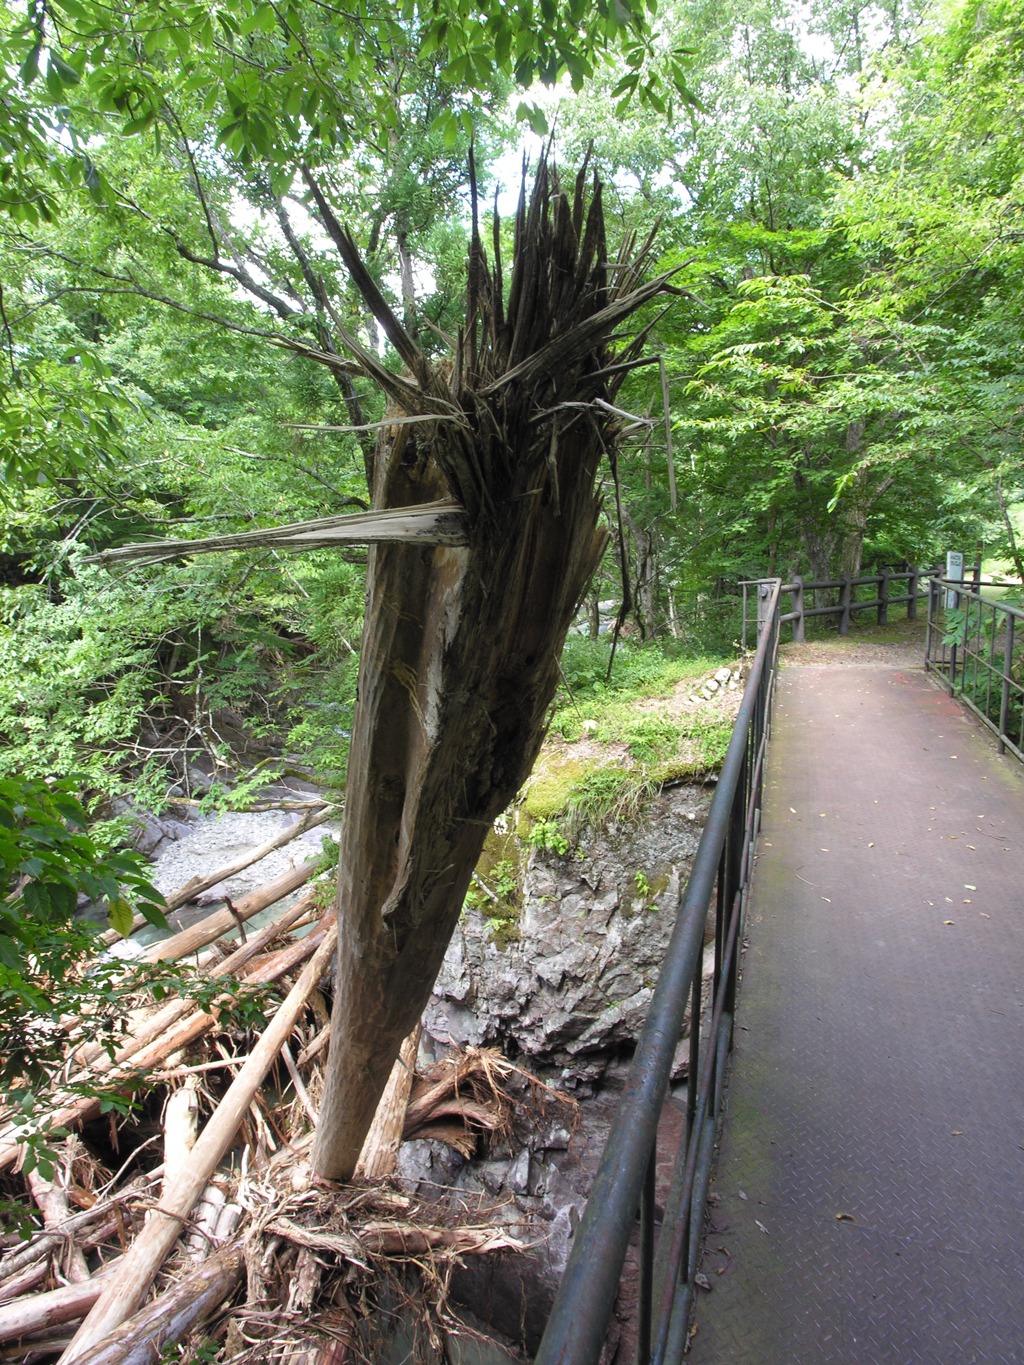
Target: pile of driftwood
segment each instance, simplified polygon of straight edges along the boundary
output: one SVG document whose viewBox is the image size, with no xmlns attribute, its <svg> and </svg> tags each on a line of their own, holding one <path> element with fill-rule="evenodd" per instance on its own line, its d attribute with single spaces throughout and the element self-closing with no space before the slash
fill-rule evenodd
<svg viewBox="0 0 1024 1365">
<path fill-rule="evenodd" d="M 409 1196 L 393 1178 L 399 1146 L 406 1137 L 434 1137 L 471 1156 L 482 1134 L 509 1132 L 512 1101 L 503 1083 L 513 1069 L 501 1055 L 482 1048 L 455 1053 L 416 1076 L 419 1028 L 406 1039 L 364 1145 L 355 1179 L 343 1187 L 313 1179 L 308 1162 L 330 1045 L 328 973 L 338 934 L 326 884 L 310 881 L 317 863 L 305 864 L 148 949 L 118 1045 L 98 1044 L 96 1019 L 67 1020 L 64 1066 L 46 1098 L 52 1164 L 34 1165 L 16 1113 L 0 1118 L 0 1173 L 9 1209 L 19 1201 L 35 1208 L 36 1231 L 5 1234 L 0 1255 L 0 1360 L 146 1365 L 163 1358 L 234 1361 L 271 1357 L 291 1365 L 341 1365 L 342 1360 L 371 1359 L 384 1300 L 392 1317 L 413 1275 L 419 1282 L 416 1311 L 428 1313 L 427 1338 L 438 1344 L 445 1321 L 446 1266 L 462 1254 L 524 1248 L 486 1209 L 466 1202 L 424 1202 Z M 154 1000 L 146 986 L 145 965 L 190 960 L 204 989 Z M 260 991 L 267 1022 L 260 1033 L 237 1027 L 239 1002 Z M 296 891 L 309 882 L 296 901 L 263 928 L 246 936 L 244 922 Z M 136 1096 L 134 1116 L 118 1121 L 108 1102 L 113 1095 Z M 223 942 L 236 929 L 241 942 Z"/>
</svg>

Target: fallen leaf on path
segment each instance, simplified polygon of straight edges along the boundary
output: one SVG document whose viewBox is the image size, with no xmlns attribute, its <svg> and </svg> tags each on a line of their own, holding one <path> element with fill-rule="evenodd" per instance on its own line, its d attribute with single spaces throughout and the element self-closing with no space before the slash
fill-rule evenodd
<svg viewBox="0 0 1024 1365">
<path fill-rule="evenodd" d="M 760 1222 L 760 1220 L 755 1219 L 755 1223 L 763 1233 L 768 1234 L 768 1230 L 764 1224 Z"/>
<path fill-rule="evenodd" d="M 856 1221 L 853 1215 L 845 1212 L 842 1212 L 835 1215 L 836 1220 L 841 1221 L 847 1221 L 854 1222 Z"/>
<path fill-rule="evenodd" d="M 955 922 L 951 920 L 942 921 L 944 925 L 953 925 L 956 923 Z"/>
<path fill-rule="evenodd" d="M 830 899 L 831 898 L 822 897 L 821 899 L 826 902 L 830 904 L 832 903 Z"/>
<path fill-rule="evenodd" d="M 699 1271 L 694 1278 L 695 1283 L 701 1288 L 711 1293 L 712 1288 L 711 1284 L 706 1275 Z"/>
<path fill-rule="evenodd" d="M 964 889 L 977 890 L 977 886 L 969 884 L 964 884 Z"/>
</svg>

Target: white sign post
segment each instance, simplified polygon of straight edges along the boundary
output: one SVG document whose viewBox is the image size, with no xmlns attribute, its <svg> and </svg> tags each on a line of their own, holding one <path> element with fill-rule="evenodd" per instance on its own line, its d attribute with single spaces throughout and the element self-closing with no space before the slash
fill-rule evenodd
<svg viewBox="0 0 1024 1365">
<path fill-rule="evenodd" d="M 960 552 L 947 552 L 946 559 L 946 571 L 945 576 L 948 581 L 955 581 L 962 582 L 964 571 L 964 555 Z M 948 610 L 956 607 L 958 594 L 952 589 L 947 589 L 945 606 Z"/>
</svg>

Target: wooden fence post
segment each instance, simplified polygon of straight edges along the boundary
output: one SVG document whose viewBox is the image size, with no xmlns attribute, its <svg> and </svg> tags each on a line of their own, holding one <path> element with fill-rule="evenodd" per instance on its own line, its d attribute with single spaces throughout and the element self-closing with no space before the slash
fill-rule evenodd
<svg viewBox="0 0 1024 1365">
<path fill-rule="evenodd" d="M 891 571 L 887 568 L 882 568 L 880 576 L 877 615 L 877 624 L 885 626 L 888 622 L 888 612 Z"/>
<path fill-rule="evenodd" d="M 792 594 L 793 608 L 798 614 L 792 623 L 794 642 L 805 642 L 804 591 L 803 576 L 797 575 L 791 580 L 795 586 Z"/>
<path fill-rule="evenodd" d="M 850 574 L 843 574 L 839 604 L 841 612 L 838 630 L 840 635 L 847 635 L 849 631 L 851 612 L 852 586 Z"/>
<path fill-rule="evenodd" d="M 919 574 L 916 569 L 911 569 L 908 581 L 908 586 L 909 600 L 907 604 L 907 620 L 917 620 L 917 612 L 918 586 Z"/>
</svg>

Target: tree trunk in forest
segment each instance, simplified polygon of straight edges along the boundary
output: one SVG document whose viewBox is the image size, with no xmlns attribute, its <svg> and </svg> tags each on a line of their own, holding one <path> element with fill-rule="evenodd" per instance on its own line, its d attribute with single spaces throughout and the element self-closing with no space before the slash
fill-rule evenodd
<svg viewBox="0 0 1024 1365">
<path fill-rule="evenodd" d="M 634 543 L 636 558 L 636 575 L 633 593 L 633 614 L 639 628 L 641 640 L 645 642 L 653 638 L 657 632 L 655 614 L 656 576 L 656 559 L 654 528 L 637 526 L 624 510 L 624 516 Z"/>
<path fill-rule="evenodd" d="M 491 272 L 474 221 L 470 253 L 467 321 L 451 364 L 431 366 L 376 290 L 353 245 L 313 185 L 320 212 L 359 288 L 417 382 L 398 377 L 349 340 L 392 400 L 390 412 L 424 416 L 422 424 L 382 427 L 375 462 L 374 507 L 381 510 L 454 497 L 466 512 L 469 545 L 377 544 L 371 550 L 339 874 L 339 940 L 330 1058 L 312 1159 L 315 1172 L 328 1179 L 350 1179 L 398 1050 L 427 1003 L 487 832 L 530 773 L 544 736 L 545 718 L 559 680 L 559 651 L 607 542 L 594 481 L 601 460 L 617 439 L 619 421 L 593 400 L 610 400 L 639 350 L 639 342 L 614 356 L 606 339 L 640 306 L 668 288 L 667 277 L 638 285 L 652 242 L 635 254 L 632 238 L 608 272 L 599 182 L 584 215 L 585 172 L 580 172 L 573 197 L 562 194 L 553 171 L 542 162 L 529 206 L 521 195 L 506 312 L 498 252 Z"/>
<path fill-rule="evenodd" d="M 600 636 L 600 615 L 599 600 L 600 584 L 597 583 L 587 599 L 587 607 L 589 638 L 594 641 Z"/>
</svg>

